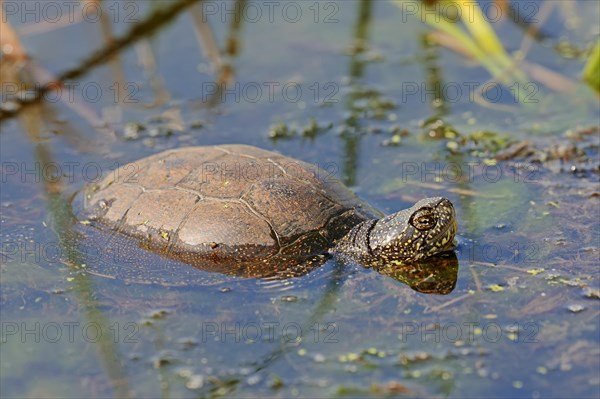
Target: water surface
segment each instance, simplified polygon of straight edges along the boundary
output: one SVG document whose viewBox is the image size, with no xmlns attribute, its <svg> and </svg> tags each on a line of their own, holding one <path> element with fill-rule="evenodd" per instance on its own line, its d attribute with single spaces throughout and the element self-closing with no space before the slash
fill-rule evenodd
<svg viewBox="0 0 600 399">
<path fill-rule="evenodd" d="M 24 11 L 25 3 L 3 2 L 4 15 L 15 32 L 12 53 L 3 55 L 1 136 L 2 188 L 0 195 L 2 258 L 1 396 L 90 397 L 370 397 L 598 397 L 600 393 L 599 297 L 598 96 L 579 79 L 587 52 L 599 35 L 597 2 L 515 2 L 513 10 L 540 28 L 537 36 L 529 36 L 510 19 L 487 16 L 509 55 L 521 54 L 527 79 L 478 94 L 493 79 L 485 68 L 425 36 L 434 29 L 414 16 L 406 2 L 277 2 L 270 16 L 268 2 L 251 2 L 237 20 L 231 12 L 237 2 L 102 2 L 102 17 L 78 4 L 71 21 L 64 6 L 59 12 L 66 19 L 57 19 L 45 3 L 36 3 L 38 20 Z M 72 239 L 71 199 L 84 185 L 130 161 L 170 148 L 223 143 L 251 144 L 328 168 L 363 198 L 386 213 L 395 212 L 426 196 L 447 196 L 455 205 L 459 222 L 458 269 L 444 276 L 443 292 L 419 292 L 402 271 L 397 278 L 333 260 L 304 276 L 281 283 L 214 276 L 210 284 L 174 285 L 142 284 L 85 273 L 85 265 L 100 261 L 115 268 L 127 260 L 108 251 L 101 238 Z M 161 259 L 140 251 L 133 259 L 141 267 L 159 267 Z M 39 84 L 61 78 L 60 90 L 44 91 Z M 489 14 L 496 7 L 485 1 L 481 5 Z M 18 43 L 29 58 L 18 57 Z M 525 151 L 512 151 L 521 143 Z"/>
</svg>

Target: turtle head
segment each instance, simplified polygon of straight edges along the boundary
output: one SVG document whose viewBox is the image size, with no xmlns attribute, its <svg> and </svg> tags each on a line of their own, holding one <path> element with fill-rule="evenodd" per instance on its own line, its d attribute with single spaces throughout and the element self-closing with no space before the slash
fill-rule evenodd
<svg viewBox="0 0 600 399">
<path fill-rule="evenodd" d="M 372 255 L 384 261 L 408 261 L 417 260 L 450 250 L 454 247 L 454 238 L 457 228 L 455 212 L 453 205 L 448 199 L 440 197 L 428 198 L 419 201 L 412 207 L 398 212 L 378 220 L 369 232 L 368 243 Z"/>
</svg>

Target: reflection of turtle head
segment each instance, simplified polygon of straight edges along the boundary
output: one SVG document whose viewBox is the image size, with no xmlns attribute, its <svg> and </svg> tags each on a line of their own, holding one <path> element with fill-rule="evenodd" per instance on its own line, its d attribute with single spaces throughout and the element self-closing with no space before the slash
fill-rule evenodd
<svg viewBox="0 0 600 399">
<path fill-rule="evenodd" d="M 374 266 L 373 268 L 378 272 L 410 286 L 414 290 L 422 293 L 446 295 L 453 291 L 456 285 L 458 270 L 458 260 L 454 252 L 447 252 L 443 254 L 412 263 L 395 265 L 388 263 L 380 267 Z"/>
</svg>

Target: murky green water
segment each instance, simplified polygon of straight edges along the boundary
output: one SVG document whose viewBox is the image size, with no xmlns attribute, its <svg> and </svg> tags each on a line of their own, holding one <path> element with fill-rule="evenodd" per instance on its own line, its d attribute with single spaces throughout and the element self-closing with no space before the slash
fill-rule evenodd
<svg viewBox="0 0 600 399">
<path fill-rule="evenodd" d="M 103 2 L 101 17 L 93 2 L 71 6 L 61 3 L 4 1 L 3 17 L 15 31 L 15 38 L 2 44 L 1 187 L 1 296 L 0 389 L 3 397 L 381 397 L 598 397 L 600 393 L 599 296 L 598 99 L 579 79 L 588 51 L 599 35 L 597 2 L 521 2 L 512 11 L 540 27 L 535 39 L 508 19 L 494 19 L 495 3 L 481 3 L 508 53 L 521 52 L 526 81 L 494 86 L 486 69 L 449 48 L 424 43 L 431 27 L 418 21 L 411 3 L 375 2 L 248 2 L 236 23 L 233 2 Z M 274 150 L 332 170 L 364 199 L 385 212 L 395 212 L 426 196 L 447 196 L 455 205 L 459 222 L 458 268 L 414 282 L 414 271 L 400 269 L 395 277 L 333 260 L 303 277 L 277 283 L 212 275 L 211 283 L 174 286 L 135 283 L 86 273 L 84 265 L 96 263 L 117 267 L 131 260 L 91 237 L 72 238 L 71 198 L 85 184 L 127 162 L 171 147 L 239 142 Z M 162 259 L 133 247 L 133 261 L 141 267 L 160 267 Z M 38 92 L 32 82 L 47 82 L 58 77 L 64 81 L 59 91 Z M 20 44 L 30 58 L 18 58 Z M 24 103 L 14 101 L 19 89 Z"/>
</svg>

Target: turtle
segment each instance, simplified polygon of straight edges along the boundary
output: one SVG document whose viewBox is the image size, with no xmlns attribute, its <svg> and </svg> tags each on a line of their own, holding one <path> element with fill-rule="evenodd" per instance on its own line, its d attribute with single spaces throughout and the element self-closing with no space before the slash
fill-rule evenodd
<svg viewBox="0 0 600 399">
<path fill-rule="evenodd" d="M 422 199 L 409 208 L 387 216 L 359 198 L 328 170 L 270 151 L 247 145 L 232 144 L 226 145 L 181 147 L 167 150 L 121 166 L 100 180 L 85 187 L 79 219 L 83 223 L 135 241 L 137 245 L 162 257 L 185 263 L 205 271 L 245 277 L 283 279 L 302 275 L 320 265 L 333 256 L 357 262 L 364 266 L 382 269 L 413 262 L 452 250 L 457 226 L 454 207 L 447 198 L 437 197 Z"/>
</svg>

